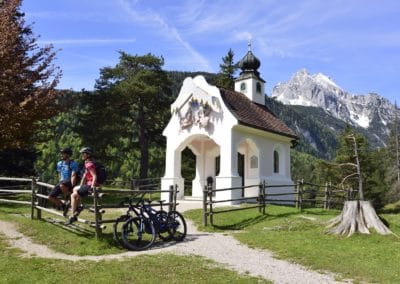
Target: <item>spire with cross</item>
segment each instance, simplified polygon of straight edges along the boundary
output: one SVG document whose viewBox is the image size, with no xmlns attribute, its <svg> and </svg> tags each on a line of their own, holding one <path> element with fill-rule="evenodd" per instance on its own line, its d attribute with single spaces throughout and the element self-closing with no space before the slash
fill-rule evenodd
<svg viewBox="0 0 400 284">
<path fill-rule="evenodd" d="M 251 34 L 248 39 L 248 51 L 251 51 L 252 49 L 252 39 Z"/>
</svg>

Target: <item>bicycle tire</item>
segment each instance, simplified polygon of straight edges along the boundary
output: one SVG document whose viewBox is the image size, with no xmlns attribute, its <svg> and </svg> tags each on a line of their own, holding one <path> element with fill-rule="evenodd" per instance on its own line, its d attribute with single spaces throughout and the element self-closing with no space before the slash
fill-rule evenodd
<svg viewBox="0 0 400 284">
<path fill-rule="evenodd" d="M 123 242 L 121 237 L 122 233 L 122 227 L 125 221 L 126 223 L 127 219 L 128 221 L 129 215 L 123 215 L 119 217 L 118 217 L 113 225 L 113 237 L 116 242 L 126 248 L 124 242 Z"/>
<path fill-rule="evenodd" d="M 163 210 L 159 210 L 155 215 L 157 231 L 158 235 L 161 240 L 166 241 L 170 240 L 172 236 L 170 230 L 168 230 L 168 214 L 167 212 Z"/>
<path fill-rule="evenodd" d="M 132 217 L 125 222 L 122 227 L 122 240 L 124 244 L 124 247 L 130 250 L 138 251 L 146 249 L 152 246 L 156 238 L 156 231 L 154 225 L 152 221 L 146 218 Z"/>
<path fill-rule="evenodd" d="M 176 241 L 182 241 L 186 236 L 187 230 L 187 226 L 184 218 L 182 214 L 177 211 L 172 211 L 168 212 L 168 229 L 172 239 Z"/>
</svg>

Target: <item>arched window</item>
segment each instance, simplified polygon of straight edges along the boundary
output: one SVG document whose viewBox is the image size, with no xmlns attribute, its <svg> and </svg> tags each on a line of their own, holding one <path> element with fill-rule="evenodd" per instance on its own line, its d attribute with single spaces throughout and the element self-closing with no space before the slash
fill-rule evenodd
<svg viewBox="0 0 400 284">
<path fill-rule="evenodd" d="M 274 153 L 273 157 L 274 161 L 273 160 L 274 164 L 273 165 L 274 169 L 274 173 L 279 173 L 279 152 L 275 150 Z"/>
</svg>

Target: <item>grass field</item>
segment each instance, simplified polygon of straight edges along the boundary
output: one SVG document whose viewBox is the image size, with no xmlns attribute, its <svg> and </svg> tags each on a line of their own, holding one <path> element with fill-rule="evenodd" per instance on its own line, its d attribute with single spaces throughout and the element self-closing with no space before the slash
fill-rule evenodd
<svg viewBox="0 0 400 284">
<path fill-rule="evenodd" d="M 196 256 L 178 256 L 171 254 L 143 255 L 134 258 L 119 260 L 112 260 L 96 262 L 92 261 L 73 261 L 45 259 L 36 257 L 32 258 L 21 257 L 18 249 L 8 248 L 4 236 L 0 235 L 0 283 L 161 283 L 267 283 L 271 283 L 262 279 L 239 274 L 226 269 L 212 261 Z M 31 237 L 35 243 L 45 244 L 57 251 L 69 254 L 84 255 L 99 255 L 117 253 L 125 251 L 114 242 L 111 235 L 111 230 L 107 229 L 104 237 L 99 242 L 94 239 L 93 230 L 80 233 L 68 232 L 61 227 L 44 221 L 30 220 L 30 208 L 0 204 L 0 219 L 13 222 L 18 225 L 19 231 Z M 43 217 L 48 218 L 47 214 L 43 212 Z"/>
<path fill-rule="evenodd" d="M 300 212 L 295 208 L 271 205 L 267 207 L 267 215 L 258 214 L 257 209 L 252 209 L 214 215 L 214 226 L 205 227 L 201 225 L 201 210 L 194 210 L 187 212 L 186 216 L 194 220 L 200 230 L 210 231 L 231 232 L 239 241 L 253 247 L 272 250 L 278 258 L 289 259 L 317 270 L 326 270 L 338 273 L 344 278 L 350 278 L 361 282 L 365 281 L 373 283 L 400 283 L 400 238 L 393 235 L 384 236 L 374 233 L 370 235 L 364 235 L 356 234 L 349 238 L 342 236 L 330 235 L 325 232 L 326 221 L 340 213 L 333 210 L 327 211 L 320 209 L 306 209 Z M 400 214 L 386 214 L 381 216 L 389 223 L 391 231 L 400 236 Z"/>
</svg>

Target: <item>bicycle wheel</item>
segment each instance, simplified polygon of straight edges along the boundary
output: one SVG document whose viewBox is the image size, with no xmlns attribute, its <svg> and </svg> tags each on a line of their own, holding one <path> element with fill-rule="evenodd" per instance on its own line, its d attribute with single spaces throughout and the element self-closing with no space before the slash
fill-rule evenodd
<svg viewBox="0 0 400 284">
<path fill-rule="evenodd" d="M 113 225 L 113 234 L 114 240 L 118 242 L 121 245 L 126 248 L 124 243 L 121 238 L 122 230 L 122 225 L 128 220 L 129 216 L 127 215 L 123 215 L 119 217 L 118 217 Z"/>
<path fill-rule="evenodd" d="M 170 211 L 168 214 L 168 229 L 171 237 L 176 241 L 181 241 L 185 238 L 187 231 L 187 227 L 186 223 L 182 214 L 176 211 Z"/>
<path fill-rule="evenodd" d="M 135 218 L 130 218 L 123 224 L 122 229 L 122 240 L 126 248 L 130 250 L 136 250 L 134 251 L 143 250 L 148 248 L 154 243 L 156 236 L 156 231 L 153 223 L 151 220 L 137 217 L 133 217 Z"/>
<path fill-rule="evenodd" d="M 168 221 L 167 223 L 168 217 L 168 213 L 162 209 L 155 214 L 155 217 L 157 225 L 157 232 L 160 239 L 164 241 L 167 241 L 171 239 L 171 234 L 169 230 L 168 229 Z"/>
</svg>

